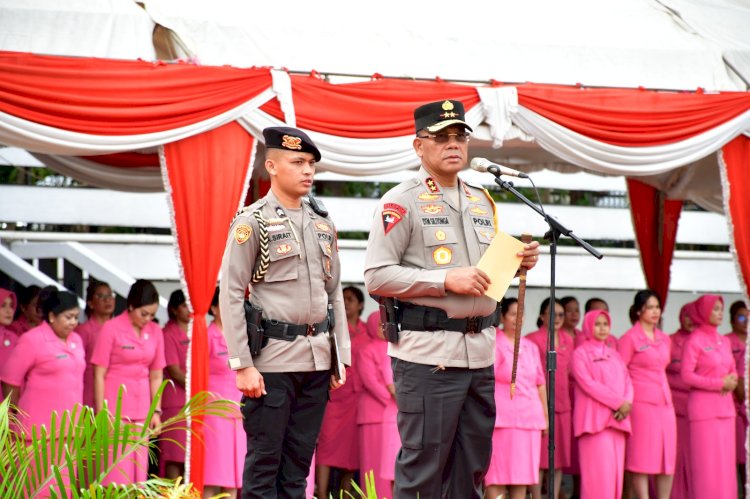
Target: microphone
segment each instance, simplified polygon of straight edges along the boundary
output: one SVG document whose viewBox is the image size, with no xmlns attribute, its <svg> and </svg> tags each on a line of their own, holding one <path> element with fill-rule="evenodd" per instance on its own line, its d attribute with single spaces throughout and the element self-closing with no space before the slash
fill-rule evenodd
<svg viewBox="0 0 750 499">
<path fill-rule="evenodd" d="M 520 178 L 529 178 L 527 174 L 517 170 L 501 165 L 495 164 L 484 158 L 474 157 L 470 163 L 470 168 L 479 172 L 489 172 L 496 176 L 504 175 L 517 177 Z"/>
</svg>

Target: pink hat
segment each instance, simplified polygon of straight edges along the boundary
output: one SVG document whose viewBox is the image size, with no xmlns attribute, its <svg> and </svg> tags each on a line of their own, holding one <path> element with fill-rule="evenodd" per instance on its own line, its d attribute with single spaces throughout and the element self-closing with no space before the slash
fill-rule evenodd
<svg viewBox="0 0 750 499">
<path fill-rule="evenodd" d="M 0 288 L 0 303 L 4 302 L 7 297 L 10 296 L 11 298 L 12 306 L 14 310 L 15 311 L 17 307 L 17 299 L 15 293 L 11 291 L 4 288 Z"/>
<path fill-rule="evenodd" d="M 691 316 L 691 320 L 693 318 L 697 326 L 707 325 L 712 310 L 717 300 L 721 301 L 722 305 L 725 303 L 722 297 L 718 295 L 707 294 L 702 296 L 695 301 L 695 307 L 694 316 Z"/>
<path fill-rule="evenodd" d="M 591 340 L 595 340 L 593 333 L 595 323 L 597 319 L 600 315 L 604 315 L 611 327 L 612 322 L 610 314 L 606 311 L 602 310 L 594 310 L 586 313 L 584 317 L 582 330 L 585 340 L 589 341 Z"/>
</svg>

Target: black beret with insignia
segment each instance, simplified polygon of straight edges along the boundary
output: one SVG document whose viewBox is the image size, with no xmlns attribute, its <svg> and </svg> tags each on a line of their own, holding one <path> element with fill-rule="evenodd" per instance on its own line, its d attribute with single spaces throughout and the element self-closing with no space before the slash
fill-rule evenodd
<svg viewBox="0 0 750 499">
<path fill-rule="evenodd" d="M 461 125 L 470 131 L 474 131 L 465 121 L 465 112 L 463 104 L 459 101 L 455 100 L 446 100 L 426 104 L 419 107 L 414 111 L 414 115 L 416 132 L 424 129 L 431 133 L 435 133 L 448 126 L 455 125 Z"/>
<path fill-rule="evenodd" d="M 320 152 L 308 135 L 299 129 L 290 127 L 268 127 L 263 130 L 263 134 L 266 148 L 272 148 L 290 151 L 298 151 L 310 153 L 314 155 L 315 161 L 320 161 L 321 157 Z"/>
</svg>

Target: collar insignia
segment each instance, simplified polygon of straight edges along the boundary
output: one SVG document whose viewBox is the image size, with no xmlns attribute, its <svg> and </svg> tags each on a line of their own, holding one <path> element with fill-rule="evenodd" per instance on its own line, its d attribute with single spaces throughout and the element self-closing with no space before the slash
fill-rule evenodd
<svg viewBox="0 0 750 499">
<path fill-rule="evenodd" d="M 436 183 L 432 178 L 433 177 L 429 177 L 425 179 L 425 183 L 429 191 L 432 193 L 440 192 L 440 190 Z"/>
</svg>

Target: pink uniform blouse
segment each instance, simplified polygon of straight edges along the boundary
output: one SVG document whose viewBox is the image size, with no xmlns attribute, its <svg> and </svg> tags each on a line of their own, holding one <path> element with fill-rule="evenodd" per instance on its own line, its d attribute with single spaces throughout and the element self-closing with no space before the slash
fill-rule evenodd
<svg viewBox="0 0 750 499">
<path fill-rule="evenodd" d="M 623 361 L 628 368 L 634 389 L 634 401 L 648 403 L 654 405 L 672 405 L 671 393 L 666 374 L 666 369 L 670 362 L 670 338 L 659 329 L 654 328 L 654 339 L 650 341 L 639 322 L 637 323 L 618 340 L 618 351 Z"/>
<path fill-rule="evenodd" d="M 618 422 L 614 417 L 614 412 L 625 402 L 632 402 L 634 397 L 634 388 L 627 367 L 618 352 L 603 342 L 592 340 L 586 342 L 576 349 L 573 355 L 572 370 L 575 381 L 574 424 L 574 432 L 576 436 L 597 433 L 610 427 L 630 434 L 631 428 L 630 417 Z"/>
<path fill-rule="evenodd" d="M 90 319 L 77 327 L 76 331 L 82 339 L 86 355 L 86 366 L 83 383 L 84 388 L 83 403 L 91 407 L 94 407 L 93 371 L 93 367 L 91 363 L 91 359 L 96 342 L 97 337 L 103 325 L 94 319 Z"/>
<path fill-rule="evenodd" d="M 737 334 L 732 332 L 725 336 L 729 340 L 732 353 L 735 361 L 735 365 L 738 372 L 738 377 L 743 377 L 744 375 L 745 356 L 746 344 Z M 735 407 L 738 414 L 741 417 L 745 420 L 747 420 L 747 414 L 745 404 L 741 402 L 738 402 L 735 398 Z"/>
<path fill-rule="evenodd" d="M 126 389 L 123 395 L 122 414 L 134 421 L 144 421 L 151 403 L 149 371 L 162 370 L 165 366 L 163 332 L 156 323 L 150 322 L 143 328 L 139 338 L 130 321 L 126 311 L 104 324 L 91 359 L 92 364 L 106 368 L 104 397 L 108 402 L 110 410 L 114 411 L 120 385 L 124 385 Z"/>
<path fill-rule="evenodd" d="M 570 373 L 570 363 L 574 348 L 574 339 L 567 333 L 558 330 L 559 343 L 556 347 L 557 355 L 557 369 L 555 375 L 555 412 L 559 413 L 571 411 L 572 407 L 570 397 L 569 379 Z M 539 357 L 545 373 L 547 372 L 546 357 L 547 333 L 547 329 L 543 327 L 538 330 L 527 335 L 526 338 L 535 344 L 539 352 Z"/>
<path fill-rule="evenodd" d="M 735 416 L 735 409 L 731 393 L 721 394 L 724 376 L 737 372 L 729 341 L 717 333 L 715 327 L 707 326 L 700 326 L 693 331 L 687 341 L 683 354 L 681 374 L 685 383 L 691 387 L 688 400 L 688 418 L 692 421 Z"/>
<path fill-rule="evenodd" d="M 187 361 L 187 357 L 190 341 L 186 332 L 181 329 L 176 321 L 170 320 L 165 326 L 163 330 L 164 342 L 164 354 L 166 365 L 177 365 L 184 372 L 186 372 Z M 186 393 L 184 387 L 176 383 L 168 385 L 164 390 L 162 404 L 162 408 L 182 408 L 186 402 Z M 172 379 L 165 368 L 164 375 L 164 379 Z"/>
<path fill-rule="evenodd" d="M 495 378 L 495 401 L 497 406 L 495 428 L 545 429 L 546 425 L 542 403 L 539 396 L 539 387 L 545 385 L 545 375 L 539 357 L 538 349 L 534 343 L 525 338 L 520 339 L 515 396 L 511 401 L 510 391 L 514 346 L 501 330 L 497 328 L 496 345 L 496 360 L 494 368 Z"/>
<path fill-rule="evenodd" d="M 329 400 L 337 404 L 345 404 L 350 406 L 354 410 L 357 405 L 358 392 L 362 391 L 362 386 L 355 369 L 350 366 L 346 368 L 346 383 L 341 387 L 335 390 L 329 392 Z M 358 320 L 357 324 L 354 328 L 349 324 L 349 334 L 351 342 L 351 348 L 352 356 L 355 357 L 358 351 L 368 343 L 369 339 L 364 321 Z"/>
<path fill-rule="evenodd" d="M 378 338 L 370 340 L 357 354 L 353 366 L 361 383 L 362 389 L 358 401 L 357 424 L 382 423 L 385 408 L 392 398 L 386 387 L 392 380 L 388 381 L 389 377 L 390 365 L 390 358 L 387 353 L 387 341 Z"/>
<path fill-rule="evenodd" d="M 687 416 L 687 403 L 690 386 L 684 382 L 681 372 L 683 351 L 690 334 L 679 330 L 670 336 L 671 344 L 670 363 L 667 368 L 667 377 L 672 393 L 672 397 L 676 415 L 681 416 Z"/>
<path fill-rule="evenodd" d="M 85 367 L 85 355 L 82 341 L 79 335 L 73 331 L 64 341 L 58 337 L 47 322 L 42 322 L 40 325 L 24 333 L 19 339 L 12 356 L 4 366 L 2 377 L 3 381 L 14 386 L 24 386 L 17 406 L 28 416 L 20 415 L 19 419 L 28 431 L 32 425 L 44 424 L 49 426 L 51 413 L 56 410 L 60 414 L 65 410 L 71 410 L 77 404 L 81 404 L 83 397 L 83 374 Z"/>
<path fill-rule="evenodd" d="M 0 325 L 0 372 L 2 372 L 4 367 L 10 356 L 18 341 L 18 335 L 8 328 Z"/>
<path fill-rule="evenodd" d="M 9 326 L 9 329 L 15 333 L 19 336 L 23 335 L 26 332 L 33 328 L 31 326 L 28 322 L 25 316 L 22 315 Z"/>
<path fill-rule="evenodd" d="M 236 388 L 236 373 L 229 368 L 228 361 L 229 356 L 226 342 L 223 333 L 215 324 L 211 324 L 208 328 L 207 333 L 209 365 L 208 391 L 216 394 L 222 399 L 239 402 L 242 397 L 242 393 Z M 232 413 L 235 418 L 241 418 L 241 413 L 238 406 L 237 410 Z"/>
</svg>

